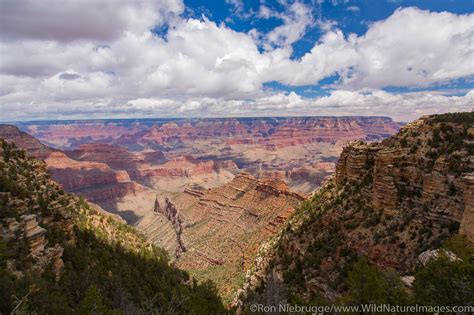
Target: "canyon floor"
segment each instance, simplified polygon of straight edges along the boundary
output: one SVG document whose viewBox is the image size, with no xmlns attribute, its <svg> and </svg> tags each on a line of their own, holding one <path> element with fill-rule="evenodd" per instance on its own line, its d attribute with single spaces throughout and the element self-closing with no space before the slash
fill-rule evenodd
<svg viewBox="0 0 474 315">
<path fill-rule="evenodd" d="M 83 196 L 107 211 L 118 215 L 135 227 L 156 244 L 166 249 L 178 266 L 189 271 L 200 280 L 212 279 L 217 285 L 220 292 L 227 300 L 243 282 L 244 272 L 255 257 L 260 244 L 277 232 L 297 205 L 312 193 L 326 177 L 334 172 L 337 159 L 344 145 L 353 140 L 377 141 L 396 133 L 402 125 L 386 117 L 290 117 L 286 118 L 252 118 L 64 121 L 44 122 L 21 122 L 15 126 L 0 125 L 0 137 L 14 142 L 35 156 L 46 161 L 51 177 L 66 190 Z"/>
</svg>

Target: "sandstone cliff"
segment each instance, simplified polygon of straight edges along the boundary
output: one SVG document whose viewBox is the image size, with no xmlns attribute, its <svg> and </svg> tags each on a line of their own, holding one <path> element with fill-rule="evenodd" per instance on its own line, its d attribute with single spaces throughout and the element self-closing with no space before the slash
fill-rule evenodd
<svg viewBox="0 0 474 315">
<path fill-rule="evenodd" d="M 233 176 L 241 171 L 246 171 L 259 178 L 276 177 L 286 181 L 292 189 L 302 193 L 308 193 L 314 190 L 326 176 L 333 172 L 333 168 L 321 168 L 318 163 L 332 162 L 339 154 L 343 144 L 351 140 L 360 139 L 371 141 L 384 138 L 396 132 L 401 125 L 385 117 L 283 117 L 273 118 L 172 119 L 107 121 L 20 123 L 21 128 L 39 139 L 44 143 L 62 149 L 74 150 L 65 152 L 76 166 L 78 161 L 99 163 L 112 169 L 126 172 L 131 180 L 159 191 L 170 189 L 175 192 L 182 191 L 185 185 L 202 184 L 207 188 L 221 185 L 231 180 Z M 110 181 L 112 177 L 109 170 L 87 177 L 95 177 L 99 181 Z M 67 177 L 59 173 L 69 172 L 62 169 L 55 173 L 59 182 Z M 87 164 L 83 163 L 85 169 Z"/>
<path fill-rule="evenodd" d="M 473 194 L 472 177 L 474 173 L 474 137 L 469 131 L 474 124 L 474 113 L 460 113 L 424 117 L 402 128 L 398 134 L 379 143 L 354 142 L 345 147 L 338 162 L 335 176 L 329 179 L 313 196 L 298 209 L 280 233 L 260 249 L 260 254 L 247 276 L 243 288 L 235 302 L 240 308 L 255 302 L 274 304 L 290 300 L 309 301 L 318 296 L 333 301 L 346 290 L 344 284 L 348 269 L 353 265 L 358 256 L 366 256 L 371 264 L 381 269 L 392 268 L 402 275 L 410 275 L 416 267 L 419 254 L 429 249 L 436 248 L 453 234 L 461 233 L 473 242 Z"/>
<path fill-rule="evenodd" d="M 46 162 L 51 177 L 62 186 L 62 188 L 68 191 L 84 195 L 89 201 L 96 202 L 103 202 L 123 197 L 130 194 L 134 194 L 144 189 L 141 185 L 132 182 L 128 172 L 122 169 L 113 169 L 108 163 L 115 167 L 114 162 L 119 161 L 120 165 L 124 165 L 123 160 L 127 160 L 126 149 L 115 148 L 108 146 L 85 145 L 82 151 L 76 151 L 68 156 L 65 153 L 42 144 L 38 140 L 27 134 L 21 131 L 16 127 L 8 125 L 0 125 L 0 136 L 6 140 L 14 143 L 20 148 L 24 149 L 30 154 Z M 93 157 L 83 158 L 94 153 Z"/>
<path fill-rule="evenodd" d="M 275 234 L 300 202 L 304 200 L 302 196 L 290 190 L 284 182 L 277 180 L 259 180 L 248 174 L 242 173 L 226 184 L 216 188 L 200 190 L 188 188 L 182 193 L 171 199 L 157 199 L 154 206 L 154 214 L 146 216 L 138 223 L 137 228 L 141 230 L 158 245 L 167 249 L 175 258 L 175 264 L 181 268 L 187 270 L 198 279 L 204 281 L 208 279 L 215 281 L 221 294 L 228 300 L 236 289 L 250 263 L 254 258 L 260 243 Z"/>
</svg>

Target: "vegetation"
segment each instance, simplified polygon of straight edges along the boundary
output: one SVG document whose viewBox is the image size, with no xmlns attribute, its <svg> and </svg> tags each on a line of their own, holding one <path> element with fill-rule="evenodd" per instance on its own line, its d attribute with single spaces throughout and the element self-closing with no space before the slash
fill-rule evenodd
<svg viewBox="0 0 474 315">
<path fill-rule="evenodd" d="M 474 113 L 472 112 L 460 112 L 456 113 L 449 113 L 434 115 L 429 119 L 429 123 L 446 123 L 446 122 L 458 124 L 464 124 L 464 125 L 472 127 L 474 124 Z"/>
<path fill-rule="evenodd" d="M 463 196 L 465 192 L 462 177 L 473 171 L 469 160 L 473 155 L 472 129 L 474 125 L 474 112 L 433 116 L 408 126 L 398 134 L 385 140 L 380 144 L 352 144 L 343 155 L 341 173 L 330 179 L 307 201 L 296 210 L 286 227 L 275 239 L 274 246 L 262 258 L 267 264 L 266 271 L 258 270 L 253 275 L 263 283 L 241 299 L 246 303 L 265 300 L 265 280 L 260 274 L 270 275 L 277 271 L 283 275 L 285 296 L 293 303 L 321 305 L 333 302 L 336 296 L 338 303 L 349 305 L 371 303 L 410 305 L 472 305 L 474 294 L 474 246 L 456 234 L 459 229 L 459 218 L 455 215 L 464 209 Z M 444 257 L 430 260 L 426 266 L 420 266 L 417 256 L 424 251 L 437 249 L 442 246 L 455 254 L 459 259 Z M 410 291 L 401 281 L 400 275 L 413 275 L 416 279 Z M 385 270 L 376 266 L 390 265 L 397 269 Z M 375 202 L 374 195 L 388 202 Z M 376 173 L 375 164 L 382 172 Z"/>
<path fill-rule="evenodd" d="M 393 271 L 380 271 L 369 265 L 366 257 L 361 257 L 350 272 L 347 280 L 348 286 L 348 291 L 344 298 L 340 299 L 342 303 L 347 304 L 359 305 L 366 304 L 380 304 L 403 305 L 408 303 L 408 295 L 404 288 L 403 284 L 400 280 L 397 273 Z"/>
<path fill-rule="evenodd" d="M 131 228 L 91 208 L 85 201 L 64 192 L 46 175 L 44 163 L 28 157 L 12 145 L 0 139 L 0 223 L 5 224 L 4 218 L 18 218 L 24 214 L 36 214 L 43 219 L 39 224 L 47 230 L 48 247 L 58 244 L 65 249 L 62 258 L 64 265 L 59 278 L 54 274 L 52 265 L 47 266 L 43 272 L 38 272 L 37 259 L 29 255 L 28 245 L 20 239 L 0 240 L 0 313 L 7 314 L 13 312 L 47 314 L 116 314 L 127 313 L 194 314 L 223 314 L 225 310 L 213 284 L 209 282 L 199 284 L 185 272 L 171 265 L 164 250 L 152 246 Z"/>
<path fill-rule="evenodd" d="M 454 249 L 457 259 L 451 259 L 445 255 L 430 260 L 426 266 L 421 266 L 414 274 L 415 279 L 412 291 L 405 289 L 397 273 L 389 270 L 380 270 L 370 265 L 365 257 L 361 257 L 349 273 L 347 281 L 349 289 L 340 302 L 344 304 L 354 305 L 369 304 L 414 305 L 473 305 L 474 287 L 474 263 L 470 261 L 474 250 L 474 245 L 458 235 L 446 241 L 443 247 L 448 250 Z"/>
</svg>

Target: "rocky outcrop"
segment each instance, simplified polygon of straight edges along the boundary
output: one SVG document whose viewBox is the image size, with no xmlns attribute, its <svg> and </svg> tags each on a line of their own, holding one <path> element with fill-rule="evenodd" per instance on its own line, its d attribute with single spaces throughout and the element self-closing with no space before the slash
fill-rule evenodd
<svg viewBox="0 0 474 315">
<path fill-rule="evenodd" d="M 464 176 L 464 182 L 465 186 L 463 196 L 465 206 L 462 217 L 460 227 L 460 233 L 466 235 L 470 240 L 474 242 L 474 174 L 471 173 Z"/>
<path fill-rule="evenodd" d="M 399 154 L 401 153 L 396 150 L 385 150 L 381 149 L 375 156 L 375 164 L 373 170 L 373 208 L 382 208 L 387 212 L 392 212 L 396 210 L 398 197 L 398 191 L 395 183 L 397 179 L 393 177 L 395 169 L 393 163 L 396 158 L 404 159 Z"/>
<path fill-rule="evenodd" d="M 256 190 L 272 195 L 278 197 L 281 195 L 290 197 L 302 201 L 306 198 L 298 193 L 294 192 L 289 189 L 287 184 L 283 181 L 277 179 L 275 180 L 265 180 L 259 181 L 256 187 Z"/>
<path fill-rule="evenodd" d="M 379 149 L 378 145 L 367 145 L 361 141 L 357 141 L 348 146 L 345 147 L 341 154 L 338 162 L 336 166 L 336 174 L 335 174 L 337 185 L 343 185 L 348 181 L 353 182 L 362 180 L 369 172 L 367 166 L 373 165 L 375 156 Z"/>
<path fill-rule="evenodd" d="M 38 224 L 37 216 L 34 214 L 21 215 L 19 222 L 14 218 L 6 218 L 0 219 L 0 223 L 2 224 L 2 234 L 5 241 L 11 244 L 17 242 L 26 242 L 29 256 L 33 258 L 34 264 L 32 267 L 40 276 L 48 266 L 51 265 L 53 273 L 57 280 L 60 278 L 64 265 L 62 258 L 64 248 L 58 244 L 52 247 L 47 247 L 48 243 L 46 238 L 47 230 Z M 12 260 L 8 265 L 11 273 L 16 275 L 18 277 L 23 277 L 23 274 L 14 267 L 14 263 Z"/>
<path fill-rule="evenodd" d="M 171 198 L 157 197 L 154 207 L 155 213 L 154 218 L 146 217 L 136 226 L 152 237 L 158 245 L 166 247 L 175 258 L 175 264 L 191 273 L 203 281 L 210 278 L 216 282 L 221 292 L 228 297 L 237 286 L 238 278 L 242 276 L 249 264 L 255 256 L 257 248 L 262 241 L 277 233 L 294 209 L 304 198 L 300 195 L 291 191 L 284 182 L 272 180 L 259 180 L 247 173 L 241 173 L 228 183 L 212 189 L 200 189 L 186 188 L 184 192 Z M 161 228 L 162 237 L 156 228 Z"/>
<path fill-rule="evenodd" d="M 474 140 L 467 130 L 474 122 L 474 112 L 425 117 L 402 128 L 399 133 L 379 143 L 354 142 L 345 147 L 338 162 L 335 177 L 327 180 L 318 191 L 291 216 L 286 225 L 275 237 L 260 250 L 261 254 L 247 275 L 243 288 L 234 303 L 242 308 L 253 303 L 285 303 L 290 295 L 309 300 L 315 296 L 321 296 L 330 301 L 337 299 L 344 291 L 342 270 L 346 270 L 358 256 L 366 256 L 370 264 L 382 269 L 390 268 L 404 275 L 411 275 L 420 260 L 426 261 L 438 255 L 437 249 L 445 240 L 458 233 L 466 235 L 468 240 L 473 241 L 473 189 L 474 159 Z M 407 286 L 411 285 L 413 279 L 407 279 Z M 276 294 L 272 288 L 279 288 Z"/>
<path fill-rule="evenodd" d="M 452 261 L 459 260 L 459 259 L 455 254 L 450 251 L 449 251 L 442 249 L 438 249 L 434 250 L 428 250 L 423 252 L 419 254 L 418 259 L 419 262 L 424 266 L 426 266 L 430 260 L 431 261 L 433 259 L 437 259 L 442 256 L 446 257 L 450 260 Z"/>
<path fill-rule="evenodd" d="M 169 222 L 170 222 L 174 229 L 176 235 L 177 247 L 175 253 L 175 257 L 179 258 L 183 252 L 186 252 L 186 248 L 184 244 L 182 239 L 183 225 L 183 220 L 176 206 L 167 198 L 165 198 L 165 203 L 163 207 L 161 207 L 157 196 L 155 201 L 154 210 L 155 213 L 164 215 Z"/>
<path fill-rule="evenodd" d="M 24 227 L 24 237 L 28 243 L 29 249 L 31 255 L 36 255 L 44 251 L 44 249 L 47 243 L 45 238 L 46 230 L 38 225 L 38 223 L 36 219 L 36 215 L 31 214 L 29 215 L 25 215 L 19 218 L 23 221 Z"/>
</svg>

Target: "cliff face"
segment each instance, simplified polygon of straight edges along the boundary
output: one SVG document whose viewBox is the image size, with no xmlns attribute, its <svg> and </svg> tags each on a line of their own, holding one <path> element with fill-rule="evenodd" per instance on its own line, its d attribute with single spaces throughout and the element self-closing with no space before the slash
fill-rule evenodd
<svg viewBox="0 0 474 315">
<path fill-rule="evenodd" d="M 319 168 L 318 163 L 333 163 L 345 143 L 358 139 L 370 141 L 379 140 L 397 132 L 401 125 L 386 117 L 280 117 L 276 118 L 233 118 L 199 119 L 98 121 L 39 123 L 21 123 L 21 128 L 40 140 L 59 149 L 73 150 L 66 153 L 71 159 L 79 161 L 104 163 L 114 170 L 125 170 L 131 179 L 159 190 L 163 190 L 159 178 L 164 178 L 167 182 L 166 187 L 172 187 L 176 191 L 183 191 L 183 183 L 205 182 L 210 183 L 205 187 L 213 187 L 224 183 L 231 179 L 234 174 L 245 171 L 259 178 L 273 177 L 285 180 L 293 190 L 303 193 L 309 193 L 317 187 L 323 178 L 333 172 L 334 163 L 330 168 Z M 192 155 L 196 160 L 186 159 Z"/>
<path fill-rule="evenodd" d="M 370 190 L 361 191 L 361 195 L 372 200 L 371 206 L 376 209 L 383 209 L 384 214 L 397 216 L 401 216 L 409 208 L 429 208 L 429 213 L 419 214 L 421 216 L 430 216 L 431 221 L 441 224 L 461 223 L 463 214 L 472 204 L 472 170 L 473 165 L 472 154 L 473 142 L 472 137 L 468 135 L 466 125 L 450 121 L 444 122 L 439 118 L 425 117 L 403 128 L 399 134 L 378 144 L 370 144 L 356 143 L 346 147 L 342 152 L 335 175 L 338 186 L 342 188 L 344 184 L 372 178 L 372 186 Z"/>
<path fill-rule="evenodd" d="M 28 157 L 26 153 L 0 138 L 0 284 L 0 312 L 7 314 L 19 311 L 23 313 L 110 313 L 119 311 L 125 313 L 209 313 L 214 312 L 223 313 L 224 309 L 214 290 L 206 285 L 197 285 L 187 273 L 170 265 L 166 253 L 146 240 L 132 228 L 117 220 L 114 216 L 95 208 L 76 196 L 66 193 L 50 179 L 44 162 Z"/>
<path fill-rule="evenodd" d="M 45 156 L 49 155 L 54 150 L 47 146 L 42 144 L 39 140 L 25 133 L 20 131 L 17 127 L 10 125 L 6 125 L 0 124 L 0 132 L 1 138 L 11 142 L 15 143 L 22 148 L 26 150 L 29 154 L 41 159 Z"/>
<path fill-rule="evenodd" d="M 155 124 L 144 134 L 140 133 L 138 141 L 161 144 L 192 141 L 207 140 L 215 138 L 225 138 L 228 144 L 259 144 L 269 148 L 291 146 L 315 142 L 330 142 L 364 138 L 371 140 L 380 139 L 392 134 L 398 130 L 400 125 L 385 117 L 297 117 L 295 118 L 259 118 L 239 119 L 235 118 L 223 119 L 204 119 L 195 121 L 175 123 L 176 122 L 165 123 L 160 126 Z"/>
<path fill-rule="evenodd" d="M 469 131 L 474 124 L 474 112 L 424 117 L 402 128 L 398 134 L 379 143 L 368 144 L 361 142 L 352 143 L 344 148 L 337 165 L 335 176 L 331 178 L 316 192 L 312 198 L 297 210 L 283 230 L 270 242 L 261 248 L 261 254 L 250 271 L 236 304 L 242 306 L 255 301 L 272 304 L 296 296 L 304 300 L 310 300 L 318 295 L 332 301 L 344 291 L 343 280 L 357 256 L 367 256 L 370 263 L 381 268 L 393 268 L 401 274 L 411 274 L 416 267 L 418 254 L 438 246 L 453 234 L 460 233 L 467 236 L 468 240 L 473 241 L 473 211 L 474 137 Z"/>
<path fill-rule="evenodd" d="M 472 174 L 464 177 L 466 188 L 464 192 L 464 202 L 465 206 L 463 214 L 461 221 L 460 232 L 461 233 L 467 236 L 469 240 L 474 240 L 474 177 Z"/>
<path fill-rule="evenodd" d="M 27 134 L 20 131 L 17 127 L 6 125 L 0 125 L 0 137 L 10 142 L 14 143 L 20 148 L 24 149 L 31 155 L 45 161 L 52 178 L 56 181 L 61 184 L 64 189 L 70 191 L 78 191 L 80 190 L 91 191 L 90 187 L 100 187 L 117 185 L 120 186 L 120 183 L 130 182 L 130 178 L 126 172 L 114 170 L 106 164 L 99 161 L 80 161 L 69 157 L 65 153 L 42 144 L 38 140 Z M 99 197 L 97 192 L 94 192 L 94 201 L 103 200 L 108 196 Z M 116 191 L 124 191 L 117 188 Z"/>
<path fill-rule="evenodd" d="M 215 281 L 220 292 L 227 298 L 235 291 L 250 263 L 254 258 L 260 243 L 276 233 L 296 207 L 304 198 L 300 195 L 291 191 L 284 182 L 276 180 L 259 180 L 248 174 L 242 173 L 226 184 L 216 188 L 201 190 L 188 188 L 181 194 L 171 199 L 157 199 L 154 208 L 154 214 L 144 217 L 137 227 L 158 245 L 167 249 L 175 258 L 176 265 L 188 271 L 202 281 L 209 279 Z"/>
<path fill-rule="evenodd" d="M 155 202 L 154 210 L 155 214 L 162 214 L 168 221 L 173 227 L 176 237 L 176 244 L 177 244 L 175 252 L 175 257 L 178 258 L 180 257 L 182 253 L 186 251 L 186 248 L 184 244 L 182 239 L 183 225 L 183 219 L 178 210 L 176 206 L 167 198 L 165 198 L 165 203 L 163 207 L 161 207 L 157 198 Z"/>
</svg>

